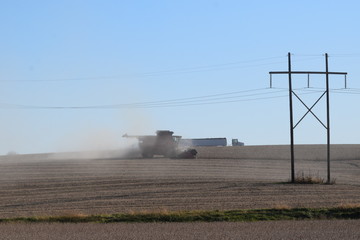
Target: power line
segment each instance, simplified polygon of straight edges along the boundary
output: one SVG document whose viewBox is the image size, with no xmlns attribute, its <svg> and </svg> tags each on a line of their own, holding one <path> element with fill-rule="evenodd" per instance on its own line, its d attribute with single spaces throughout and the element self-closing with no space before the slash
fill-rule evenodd
<svg viewBox="0 0 360 240">
<path fill-rule="evenodd" d="M 159 71 L 144 73 L 144 75 L 149 75 L 151 76 L 163 73 L 183 73 L 203 71 L 216 70 L 222 70 L 224 66 L 225 67 L 226 67 L 247 63 L 259 62 L 274 59 L 284 58 L 284 56 L 277 56 L 275 57 L 262 58 L 251 60 L 240 61 L 225 63 L 221 64 L 207 65 L 195 67 L 181 68 L 176 69 Z M 234 68 L 238 68 L 240 66 L 238 66 Z M 254 66 L 254 65 L 250 65 L 251 66 L 249 67 Z M 274 64 L 272 63 L 267 63 L 270 64 Z M 250 66 L 246 66 L 244 67 L 248 67 Z M 259 65 L 255 65 L 256 66 L 258 66 Z M 227 69 L 229 68 L 224 68 Z"/>
<path fill-rule="evenodd" d="M 182 68 L 149 72 L 145 72 L 137 74 L 129 74 L 109 76 L 88 77 L 70 78 L 49 79 L 45 79 L 11 80 L 0 80 L 0 82 L 8 82 L 12 83 L 19 82 L 27 83 L 32 82 L 77 82 L 81 81 L 104 80 L 118 80 L 124 78 L 139 78 L 154 77 L 172 75 L 186 74 L 195 73 L 217 71 L 236 69 L 240 69 L 258 67 L 265 66 L 283 63 L 287 60 L 281 61 L 277 61 L 273 62 L 263 63 L 247 65 L 237 65 L 243 63 L 249 63 L 263 61 L 269 59 L 283 58 L 283 56 L 279 57 L 272 57 L 253 60 L 243 61 L 228 63 L 195 67 Z M 295 62 L 315 60 L 319 58 L 318 56 L 313 58 L 300 59 L 293 61 Z"/>
<path fill-rule="evenodd" d="M 343 87 L 343 90 L 351 91 L 355 91 L 359 92 L 360 90 L 360 88 L 348 88 L 344 89 Z"/>
<path fill-rule="evenodd" d="M 280 91 L 268 92 L 264 93 L 260 93 L 250 94 L 238 96 L 221 97 L 215 98 L 203 99 L 195 101 L 189 100 L 191 101 L 182 101 L 170 102 L 166 102 L 151 104 L 146 104 L 134 105 L 134 107 L 152 107 L 165 106 L 163 107 L 170 106 L 183 106 L 194 105 L 213 104 L 224 103 L 237 102 L 247 100 L 251 100 L 254 98 L 250 99 L 242 99 L 240 98 L 258 96 L 272 94 L 281 92 L 285 92 L 282 90 Z M 227 100 L 229 99 L 236 99 L 234 100 Z"/>
<path fill-rule="evenodd" d="M 209 95 L 198 96 L 196 97 L 182 98 L 166 100 L 162 100 L 149 102 L 144 102 L 127 104 L 125 105 L 130 105 L 134 106 L 138 105 L 159 104 L 169 103 L 178 102 L 176 103 L 183 102 L 187 102 L 195 100 L 200 101 L 205 101 L 222 99 L 235 98 L 253 96 L 265 94 L 269 94 L 267 93 L 255 93 L 243 95 L 237 95 L 239 94 L 262 91 L 264 90 L 268 90 L 268 88 L 260 88 L 256 89 L 253 89 L 240 91 L 224 93 Z M 220 96 L 227 96 L 229 97 L 218 97 Z M 228 96 L 229 95 L 236 95 L 234 96 Z"/>
<path fill-rule="evenodd" d="M 80 81 L 103 80 L 116 80 L 122 78 L 133 78 L 152 77 L 168 75 L 177 74 L 182 74 L 202 72 L 217 71 L 233 69 L 245 68 L 249 68 L 269 65 L 282 63 L 286 62 L 285 56 L 275 56 L 273 57 L 268 57 L 249 60 L 239 61 L 224 63 L 208 65 L 190 67 L 178 68 L 166 70 L 153 71 L 136 74 L 124 74 L 108 76 L 80 77 L 61 78 L 49 79 L 19 79 L 17 80 L 1 79 L 0 82 L 63 82 Z M 301 57 L 310 57 L 312 58 L 297 59 L 292 62 L 295 62 L 314 60 L 320 58 L 323 54 L 291 54 Z M 360 54 L 354 53 L 356 54 L 333 54 L 329 57 L 360 57 Z M 253 63 L 276 59 L 280 59 L 284 57 L 284 61 L 280 61 L 257 64 L 247 65 L 243 64 Z"/>
<path fill-rule="evenodd" d="M 360 57 L 360 53 L 353 53 L 351 54 L 331 54 L 330 57 Z"/>
<path fill-rule="evenodd" d="M 336 93 L 347 94 L 359 95 L 360 93 L 360 92 L 345 91 L 343 90 L 336 90 L 332 92 Z"/>
<path fill-rule="evenodd" d="M 19 104 L 2 103 L 0 108 L 7 109 L 108 109 L 131 108 L 145 108 L 168 107 L 186 106 L 197 105 L 227 103 L 245 101 L 250 101 L 264 99 L 270 99 L 276 97 L 282 97 L 284 96 L 274 96 L 258 98 L 252 98 L 256 96 L 272 95 L 278 93 L 284 92 L 285 90 L 271 91 L 267 88 L 260 88 L 258 89 L 254 89 L 235 92 L 224 93 L 209 95 L 194 97 L 163 100 L 157 101 L 141 102 L 120 104 L 104 105 L 80 106 L 39 106 Z M 266 92 L 260 92 L 266 90 Z"/>
<path fill-rule="evenodd" d="M 358 88 L 332 88 L 334 89 L 330 89 L 329 88 L 330 92 L 335 93 L 352 94 L 360 94 L 360 89 Z M 308 88 L 303 88 L 295 89 L 293 90 L 304 91 L 311 91 L 318 92 L 322 92 L 326 89 L 321 88 L 312 87 Z M 277 87 L 276 89 L 278 89 Z"/>
<path fill-rule="evenodd" d="M 360 53 L 334 53 L 332 54 L 328 54 L 328 57 L 360 57 Z M 322 57 L 326 55 L 322 54 L 298 54 L 294 53 L 296 54 L 291 54 L 292 56 L 301 57 L 308 57 L 313 56 L 313 57 L 317 56 L 318 57 Z"/>
<path fill-rule="evenodd" d="M 178 104 L 169 106 L 163 105 L 165 106 L 158 106 L 144 107 L 146 108 L 165 107 L 180 107 L 189 106 L 202 105 L 221 104 L 228 103 L 245 102 L 263 100 L 272 99 L 288 97 L 287 93 L 286 95 L 281 95 L 265 97 L 254 98 L 242 99 L 226 101 L 209 102 L 201 103 L 196 103 L 182 104 Z M 300 95 L 315 94 L 312 92 L 308 92 L 310 93 L 304 93 L 298 95 Z"/>
<path fill-rule="evenodd" d="M 286 56 L 276 56 L 274 57 L 261 58 L 257 59 L 240 61 L 209 65 L 198 66 L 192 67 L 178 68 L 167 70 L 153 71 L 149 72 L 145 72 L 137 74 L 129 74 L 109 76 L 87 77 L 82 77 L 51 79 L 41 79 L 5 80 L 7 79 L 0 80 L 0 82 L 52 82 L 75 81 L 101 80 L 112 80 L 122 78 L 129 78 L 150 77 L 166 75 L 173 74 L 180 74 L 200 72 L 214 71 L 241 68 L 254 67 L 273 64 L 283 63 L 284 62 L 274 62 L 241 66 L 244 64 L 259 62 L 275 59 L 283 58 Z"/>
<path fill-rule="evenodd" d="M 128 103 L 101 105 L 77 106 L 50 106 L 30 105 L 7 103 L 0 103 L 0 109 L 41 109 L 46 110 L 75 109 L 125 109 L 148 108 L 178 107 L 195 106 L 203 105 L 220 104 L 242 102 L 255 101 L 288 97 L 288 94 L 277 95 L 281 93 L 287 92 L 288 90 L 284 88 L 274 88 L 279 90 L 275 91 L 269 88 L 257 88 L 259 89 L 254 89 L 232 92 L 184 98 L 171 99 L 154 101 L 140 102 Z M 293 90 L 304 91 L 303 93 L 299 93 L 298 95 L 308 95 L 323 92 L 323 89 L 319 88 L 299 88 Z M 355 89 L 355 92 L 347 91 L 339 89 L 331 89 L 331 92 L 341 94 L 360 94 L 360 89 Z M 276 94 L 275 96 L 260 97 L 267 95 L 273 95 Z M 260 92 L 265 90 L 267 92 Z"/>
</svg>

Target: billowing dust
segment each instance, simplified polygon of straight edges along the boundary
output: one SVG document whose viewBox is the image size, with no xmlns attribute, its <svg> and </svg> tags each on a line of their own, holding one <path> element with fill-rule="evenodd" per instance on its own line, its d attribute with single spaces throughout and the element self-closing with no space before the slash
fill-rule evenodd
<svg viewBox="0 0 360 240">
<path fill-rule="evenodd" d="M 50 155 L 50 159 L 88 159 L 111 158 L 129 158 L 138 157 L 140 153 L 137 139 L 128 139 L 122 138 L 120 133 L 107 129 L 98 129 L 96 130 L 89 130 L 85 132 L 75 134 L 66 138 L 66 140 L 61 143 L 61 146 L 57 152 Z"/>
</svg>

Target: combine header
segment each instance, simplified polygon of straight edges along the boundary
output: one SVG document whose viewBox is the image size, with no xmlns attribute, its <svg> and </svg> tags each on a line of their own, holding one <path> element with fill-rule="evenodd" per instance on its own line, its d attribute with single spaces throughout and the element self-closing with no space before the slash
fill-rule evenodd
<svg viewBox="0 0 360 240">
<path fill-rule="evenodd" d="M 173 135 L 174 132 L 166 130 L 156 131 L 156 135 L 141 135 L 143 136 L 129 135 L 126 134 L 122 137 L 131 138 L 137 138 L 139 142 L 139 146 L 141 153 L 144 158 L 151 158 L 155 155 L 161 155 L 165 157 L 174 158 L 195 158 L 197 153 L 196 149 L 189 149 L 181 151 L 178 147 L 181 136 L 177 136 Z"/>
</svg>

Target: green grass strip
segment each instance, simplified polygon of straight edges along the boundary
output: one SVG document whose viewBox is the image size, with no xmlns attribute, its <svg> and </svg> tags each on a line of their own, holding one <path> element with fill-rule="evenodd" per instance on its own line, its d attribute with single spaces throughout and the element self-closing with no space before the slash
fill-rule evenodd
<svg viewBox="0 0 360 240">
<path fill-rule="evenodd" d="M 263 209 L 243 210 L 217 211 L 190 211 L 164 212 L 127 213 L 104 215 L 73 215 L 61 216 L 39 217 L 30 217 L 6 218 L 0 219 L 0 223 L 15 223 L 19 222 L 26 223 L 82 223 L 105 223 L 124 222 L 128 223 L 137 222 L 240 222 L 262 221 L 283 220 L 302 220 L 331 219 L 360 219 L 360 207 L 349 207 L 347 208 L 341 207 L 335 208 L 303 208 L 281 209 Z"/>
</svg>

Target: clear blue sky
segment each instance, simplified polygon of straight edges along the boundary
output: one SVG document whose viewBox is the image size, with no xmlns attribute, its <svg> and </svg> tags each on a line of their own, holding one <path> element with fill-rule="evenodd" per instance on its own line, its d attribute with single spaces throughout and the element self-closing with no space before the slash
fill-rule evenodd
<svg viewBox="0 0 360 240">
<path fill-rule="evenodd" d="M 355 88 L 344 92 L 337 91 L 331 92 L 331 143 L 360 143 L 359 113 L 360 61 L 359 1 L 332 1 L 328 0 L 308 1 L 262 1 L 208 0 L 156 1 L 74 0 L 52 1 L 2 0 L 0 4 L 0 155 L 10 152 L 29 153 L 74 150 L 81 148 L 116 148 L 122 144 L 121 134 L 152 134 L 159 129 L 169 129 L 186 138 L 217 137 L 237 138 L 248 145 L 289 144 L 289 119 L 286 76 L 274 76 L 274 85 L 278 88 L 269 90 L 269 71 L 287 70 L 287 53 L 292 52 L 293 70 L 313 70 L 324 71 L 324 52 L 329 53 L 330 71 L 348 71 L 348 87 Z M 310 114 L 295 130 L 295 143 L 326 143 L 326 131 Z M 331 88 L 343 88 L 343 78 L 331 77 Z M 298 76 L 294 78 L 296 88 L 306 87 L 306 76 Z M 295 122 L 306 111 L 299 103 L 295 102 Z M 325 123 L 324 100 L 314 110 Z M 311 106 L 321 93 L 304 95 L 305 101 Z M 312 87 L 324 87 L 324 78 L 313 77 Z"/>
</svg>

